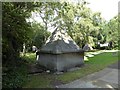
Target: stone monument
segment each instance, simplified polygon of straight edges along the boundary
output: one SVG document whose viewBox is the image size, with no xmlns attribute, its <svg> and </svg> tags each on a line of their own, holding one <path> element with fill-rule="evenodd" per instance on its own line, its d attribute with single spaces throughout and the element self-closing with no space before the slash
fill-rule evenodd
<svg viewBox="0 0 120 90">
<path fill-rule="evenodd" d="M 83 48 L 84 51 L 89 51 L 93 50 L 92 46 L 89 44 L 87 42 Z"/>
<path fill-rule="evenodd" d="M 56 29 L 48 39 L 39 52 L 38 63 L 43 66 L 50 70 L 57 72 L 63 71 L 67 71 L 68 69 L 73 68 L 79 66 L 81 66 L 84 62 L 84 51 L 81 49 L 79 47 L 72 39 L 67 33 L 65 30 Z"/>
</svg>

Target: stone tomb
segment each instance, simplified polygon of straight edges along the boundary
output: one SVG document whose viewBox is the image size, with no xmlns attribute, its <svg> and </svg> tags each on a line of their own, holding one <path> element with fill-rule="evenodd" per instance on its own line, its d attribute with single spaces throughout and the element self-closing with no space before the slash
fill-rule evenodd
<svg viewBox="0 0 120 90">
<path fill-rule="evenodd" d="M 89 51 L 93 50 L 92 46 L 89 44 L 87 42 L 83 48 L 84 51 Z"/>
<path fill-rule="evenodd" d="M 79 47 L 66 32 L 65 30 L 60 30 L 56 29 L 48 39 L 41 49 L 39 53 L 38 62 L 41 65 L 45 67 L 50 70 L 57 72 L 63 71 L 67 71 L 67 70 L 75 67 L 80 66 L 84 63 L 84 51 L 81 49 Z"/>
</svg>

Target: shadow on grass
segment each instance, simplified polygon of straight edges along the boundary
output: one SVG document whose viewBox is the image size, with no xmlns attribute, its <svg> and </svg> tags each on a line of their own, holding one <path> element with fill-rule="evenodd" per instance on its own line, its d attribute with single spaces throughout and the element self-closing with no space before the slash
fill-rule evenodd
<svg viewBox="0 0 120 90">
<path fill-rule="evenodd" d="M 103 52 L 105 53 L 98 54 L 93 57 L 89 57 L 89 59 L 86 63 L 85 61 L 85 66 L 80 68 L 81 69 L 78 69 L 74 71 L 66 72 L 62 74 L 58 75 L 51 73 L 49 73 L 49 74 L 45 72 L 37 74 L 29 75 L 29 83 L 28 81 L 24 87 L 31 88 L 47 88 L 54 87 L 54 85 L 59 85 L 64 83 L 64 84 L 72 81 L 83 77 L 87 75 L 91 74 L 95 72 L 97 72 L 105 68 L 114 63 L 118 61 L 118 56 L 113 56 L 113 53 L 111 52 Z"/>
</svg>

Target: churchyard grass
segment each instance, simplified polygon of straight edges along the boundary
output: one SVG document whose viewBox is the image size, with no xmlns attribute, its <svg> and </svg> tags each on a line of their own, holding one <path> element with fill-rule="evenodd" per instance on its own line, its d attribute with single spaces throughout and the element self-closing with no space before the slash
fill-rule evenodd
<svg viewBox="0 0 120 90">
<path fill-rule="evenodd" d="M 52 80 L 54 77 L 53 75 L 44 73 L 39 73 L 41 74 L 33 75 L 29 75 L 29 77 L 28 84 L 27 82 L 23 88 L 50 88 L 51 87 L 50 84 Z"/>
<path fill-rule="evenodd" d="M 34 53 L 25 53 L 25 55 L 23 57 L 21 54 L 21 57 L 25 59 L 29 64 L 35 63 L 36 59 L 36 54 Z"/>
<path fill-rule="evenodd" d="M 87 75 L 98 71 L 103 69 L 113 63 L 117 62 L 118 60 L 118 56 L 116 55 L 115 57 L 112 52 L 104 52 L 106 53 L 102 53 L 97 55 L 93 57 L 89 57 L 89 59 L 86 63 L 85 61 L 85 66 L 81 68 L 78 70 L 71 72 L 67 72 L 62 75 L 59 75 L 58 78 L 60 80 L 63 82 L 67 83 L 74 80 L 82 77 Z"/>
<path fill-rule="evenodd" d="M 95 57 L 91 57 L 87 58 L 90 60 L 86 61 L 85 62 L 84 66 L 81 67 L 81 68 L 74 71 L 66 72 L 62 74 L 56 76 L 56 75 L 51 73 L 51 74 L 46 73 L 46 72 L 35 75 L 29 75 L 29 81 L 30 82 L 26 83 L 25 87 L 30 88 L 37 88 L 46 87 L 44 88 L 48 87 L 52 87 L 51 82 L 54 82 L 54 80 L 61 81 L 59 82 L 67 83 L 80 78 L 93 73 L 103 69 L 113 63 L 117 62 L 118 58 L 118 55 L 113 55 L 113 52 L 105 52 L 100 54 L 93 56 Z M 32 63 L 35 59 L 35 56 L 33 61 L 32 59 L 33 59 L 32 55 L 34 55 L 29 53 L 29 60 L 32 60 Z M 26 58 L 27 60 L 27 57 Z"/>
</svg>

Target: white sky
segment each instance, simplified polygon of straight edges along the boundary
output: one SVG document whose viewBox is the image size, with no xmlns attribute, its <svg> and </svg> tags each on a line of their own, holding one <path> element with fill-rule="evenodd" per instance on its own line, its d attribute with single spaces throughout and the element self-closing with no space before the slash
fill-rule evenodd
<svg viewBox="0 0 120 90">
<path fill-rule="evenodd" d="M 118 14 L 118 3 L 120 0 L 85 0 L 90 3 L 88 6 L 89 7 L 90 7 L 93 12 L 101 12 L 102 17 L 106 19 L 104 20 L 110 20 L 111 19 Z"/>
</svg>

